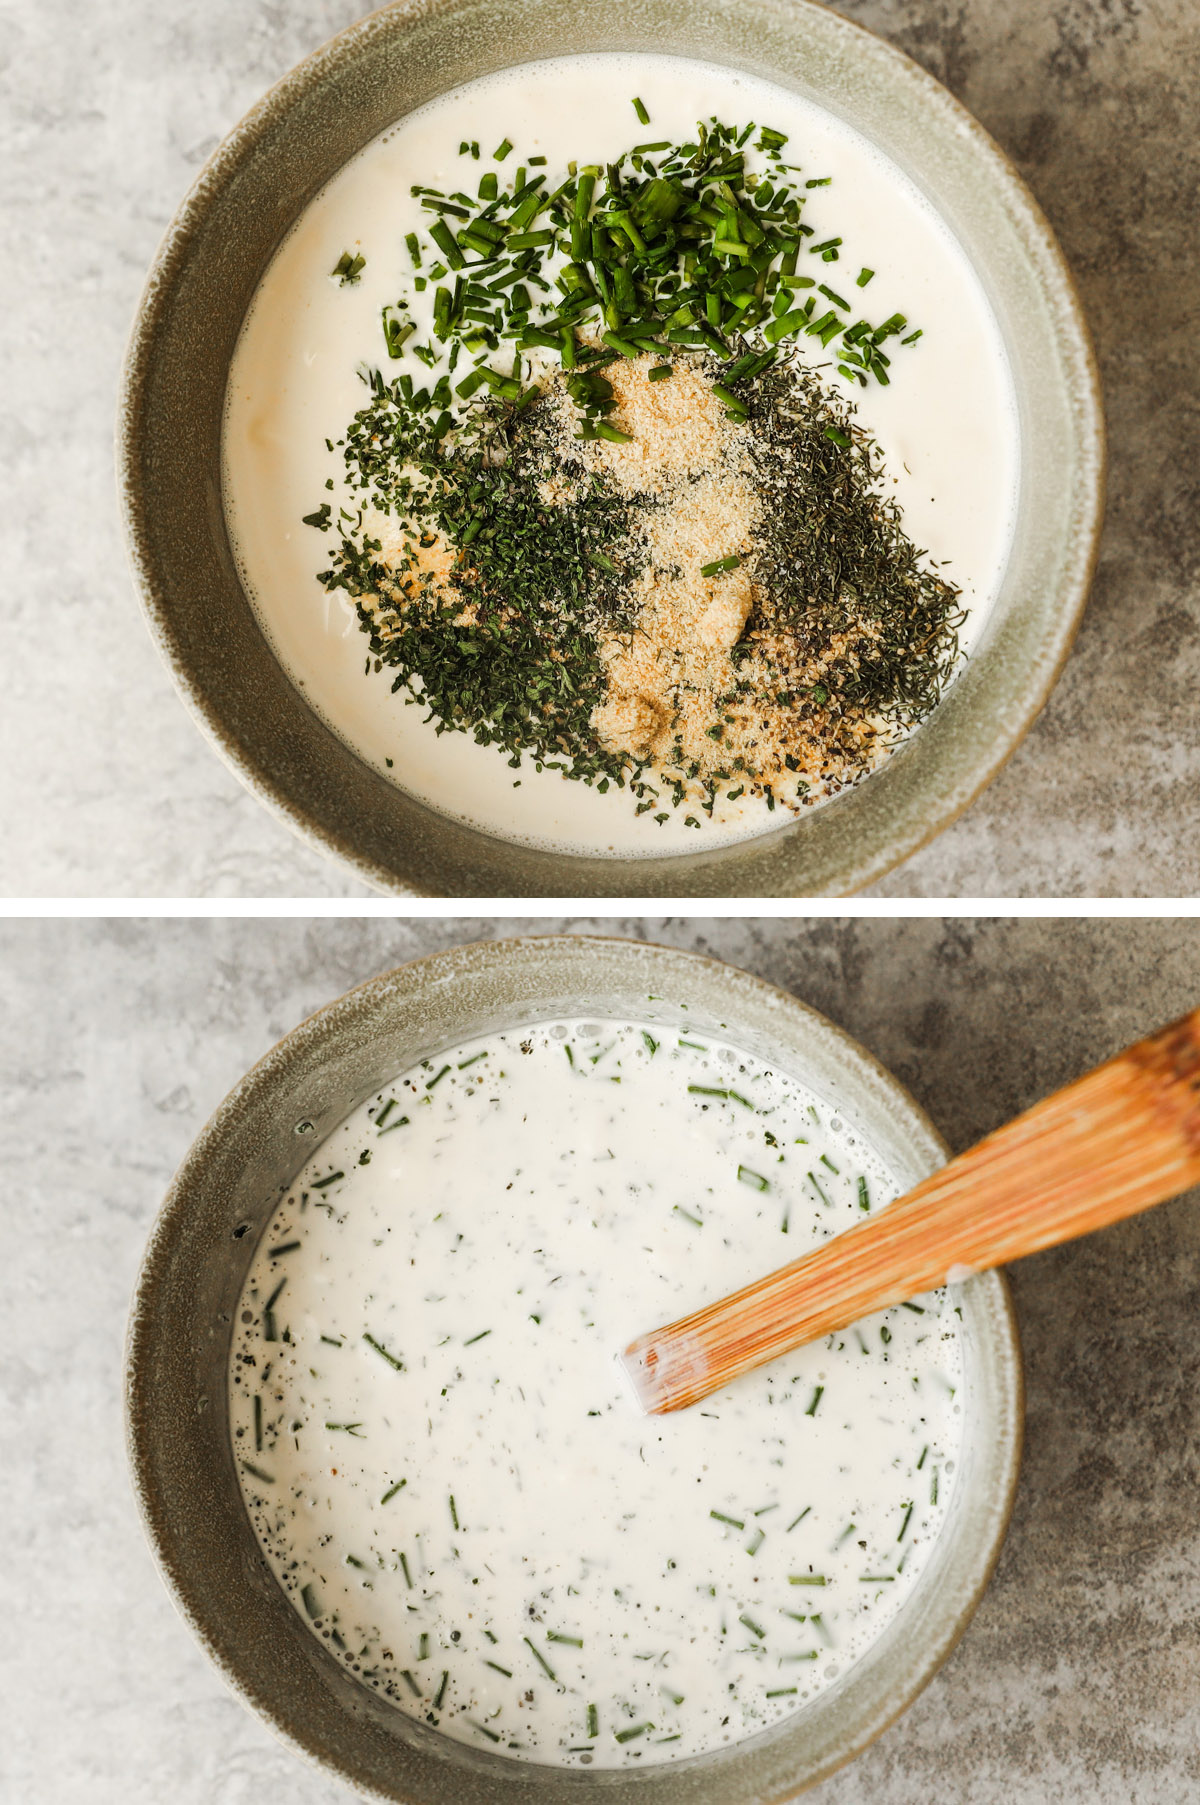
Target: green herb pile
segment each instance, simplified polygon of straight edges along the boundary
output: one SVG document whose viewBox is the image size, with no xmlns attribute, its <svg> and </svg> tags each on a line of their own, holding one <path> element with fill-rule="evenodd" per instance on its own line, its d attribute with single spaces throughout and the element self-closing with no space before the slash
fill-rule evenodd
<svg viewBox="0 0 1200 1805">
<path fill-rule="evenodd" d="M 909 727 L 932 710 L 957 657 L 957 591 L 922 567 L 894 504 L 880 499 L 880 458 L 845 406 L 798 357 L 798 340 L 814 337 L 852 383 L 889 382 L 888 342 L 907 332 L 902 313 L 872 324 L 833 283 L 843 240 L 819 240 L 802 218 L 807 190 L 828 185 L 783 161 L 787 138 L 775 130 L 708 122 L 690 142 L 644 141 L 607 166 L 569 164 L 567 178 L 551 189 L 544 158 L 532 157 L 504 177 L 513 144 L 503 141 L 471 194 L 413 187 L 432 223 L 406 239 L 416 293 L 432 294 L 432 330 L 422 343 L 408 298 L 382 310 L 387 357 L 413 356 L 437 375 L 424 387 L 365 368 L 371 396 L 340 442 L 351 500 L 336 511 L 328 501 L 304 520 L 337 538 L 321 582 L 353 597 L 370 644 L 367 669 L 394 671 L 393 688 L 426 705 L 438 731 L 468 731 L 475 739 L 599 787 L 632 786 L 640 813 L 655 807 L 663 780 L 673 804 L 695 799 L 709 815 L 721 794 L 805 795 L 801 769 L 820 765 L 823 788 L 837 787 L 868 766 L 874 719 Z M 678 734 L 666 760 L 602 745 L 591 720 L 609 692 L 601 644 L 639 631 L 634 586 L 646 565 L 645 518 L 652 496 L 631 497 L 564 447 L 545 395 L 560 383 L 573 403 L 575 440 L 624 443 L 609 366 L 651 354 L 650 381 L 668 381 L 678 360 L 699 364 L 730 421 L 745 425 L 764 526 L 749 561 L 757 600 L 699 749 Z M 331 273 L 342 285 L 358 283 L 366 258 L 346 251 Z M 738 737 L 751 712 L 766 715 L 753 755 Z M 734 554 L 703 569 L 706 579 L 737 568 Z M 550 504 L 545 486 L 565 477 L 569 495 Z M 482 162 L 478 143 L 461 143 L 468 165 Z M 861 294 L 874 272 L 862 267 L 851 289 Z"/>
<path fill-rule="evenodd" d="M 580 330 L 598 338 L 608 352 L 625 357 L 670 347 L 701 349 L 750 369 L 732 350 L 733 334 L 760 339 L 755 365 L 765 369 L 778 345 L 805 334 L 835 348 L 836 368 L 855 383 L 889 382 L 890 359 L 882 347 L 909 325 L 900 312 L 875 325 L 830 283 L 800 272 L 801 254 L 831 266 L 840 260 L 841 237 L 812 242 L 816 231 L 802 220 L 806 190 L 829 185 L 830 177 L 797 181 L 800 171 L 783 160 L 786 135 L 767 128 L 726 126 L 714 119 L 681 146 L 666 140 L 639 143 L 610 165 L 570 165 L 567 179 L 551 190 L 541 157 L 517 167 L 511 183 L 494 169 L 480 175 L 475 196 L 414 185 L 422 207 L 435 216 L 428 232 L 436 261 L 426 267 L 420 234 L 407 237 L 417 291 L 434 284 L 432 337 L 412 345 L 417 329 L 405 300 L 383 310 L 384 339 L 391 358 L 408 351 L 433 369 L 448 345 L 451 371 L 461 348 L 481 360 L 454 387 L 464 401 L 484 386 L 513 403 L 524 397 L 522 352 L 550 352 L 571 372 L 581 363 Z M 580 381 L 576 397 L 584 417 L 582 437 L 622 438 L 604 419 L 605 401 Z M 506 340 L 515 346 L 511 375 L 496 370 L 492 362 Z M 754 147 L 768 167 L 766 176 L 748 170 L 745 150 L 758 131 Z M 744 405 L 730 384 L 723 398 L 736 415 Z M 506 138 L 492 158 L 503 165 L 514 148 Z M 853 286 L 861 292 L 875 272 L 862 267 Z M 478 161 L 480 146 L 463 142 L 459 152 Z"/>
</svg>

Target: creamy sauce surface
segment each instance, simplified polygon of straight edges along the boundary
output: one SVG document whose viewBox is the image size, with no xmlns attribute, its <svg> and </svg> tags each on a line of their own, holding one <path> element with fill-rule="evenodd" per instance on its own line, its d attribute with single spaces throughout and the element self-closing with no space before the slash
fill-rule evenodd
<svg viewBox="0 0 1200 1805">
<path fill-rule="evenodd" d="M 968 617 L 960 642 L 969 655 L 1000 583 L 1011 531 L 1017 479 L 1016 411 L 1003 346 L 980 286 L 950 233 L 907 177 L 852 128 L 787 90 L 737 72 L 669 56 L 591 55 L 524 65 L 454 90 L 401 121 L 346 165 L 307 209 L 266 272 L 241 334 L 231 371 L 224 438 L 225 505 L 239 566 L 264 630 L 288 673 L 317 713 L 372 767 L 429 805 L 500 837 L 578 853 L 648 856 L 757 835 L 781 825 L 762 797 L 720 802 L 710 820 L 685 807 L 639 817 L 629 790 L 600 791 L 524 760 L 516 772 L 500 748 L 478 746 L 466 732 L 437 732 L 425 709 L 391 690 L 392 672 L 368 670 L 367 643 L 345 591 L 325 592 L 315 574 L 327 566 L 326 539 L 301 521 L 322 503 L 348 501 L 340 452 L 328 452 L 368 396 L 357 371 L 364 363 L 427 385 L 432 373 L 409 355 L 393 362 L 382 355 L 381 308 L 408 295 L 420 342 L 432 317 L 432 288 L 414 297 L 405 235 L 429 227 L 411 184 L 472 192 L 493 151 L 507 135 L 515 147 L 504 167 L 543 154 L 551 172 L 572 161 L 607 163 L 641 139 L 684 141 L 702 118 L 767 124 L 788 134 L 787 159 L 824 186 L 807 191 L 804 217 L 818 236 L 842 238 L 839 262 L 812 266 L 851 297 L 860 267 L 876 272 L 862 299 L 874 319 L 902 311 L 925 335 L 911 348 L 891 342 L 892 383 L 853 391 L 860 421 L 880 444 L 908 534 L 962 590 Z M 329 274 L 345 250 L 367 258 L 359 282 L 343 288 Z M 801 349 L 845 387 L 816 340 L 801 338 Z M 638 94 L 652 123 L 639 127 L 629 101 Z M 479 141 L 481 161 L 458 155 L 463 140 Z"/>
<path fill-rule="evenodd" d="M 298 1613 L 356 1675 L 404 1712 L 458 1739 L 521 1761 L 603 1767 L 666 1761 L 735 1743 L 794 1713 L 844 1674 L 894 1616 L 927 1564 L 954 1489 L 963 1407 L 963 1368 L 954 1293 L 936 1292 L 784 1358 L 689 1411 L 648 1419 L 636 1408 L 615 1357 L 632 1338 L 790 1259 L 894 1198 L 898 1188 L 863 1137 L 796 1081 L 710 1036 L 634 1024 L 568 1021 L 488 1036 L 415 1068 L 358 1110 L 320 1148 L 268 1225 L 246 1281 L 231 1352 L 231 1428 L 245 1504 L 269 1563 Z"/>
</svg>

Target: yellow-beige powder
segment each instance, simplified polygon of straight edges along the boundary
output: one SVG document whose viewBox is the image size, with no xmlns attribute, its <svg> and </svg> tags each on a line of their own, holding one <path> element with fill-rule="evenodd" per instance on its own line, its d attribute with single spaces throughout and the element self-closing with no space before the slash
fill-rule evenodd
<svg viewBox="0 0 1200 1805">
<path fill-rule="evenodd" d="M 701 360 L 680 358 L 667 379 L 649 380 L 661 358 L 646 355 L 605 366 L 616 405 L 608 420 L 632 439 L 628 444 L 576 438 L 578 417 L 560 382 L 547 392 L 564 454 L 632 499 L 653 502 L 642 515 L 645 564 L 632 586 L 632 632 L 609 632 L 599 640 L 609 692 L 593 711 L 592 727 L 604 748 L 650 764 L 695 797 L 740 786 L 790 805 L 830 793 L 872 768 L 885 751 L 883 723 L 861 710 L 840 710 L 835 717 L 815 703 L 802 716 L 779 696 L 821 690 L 821 680 L 835 660 L 854 661 L 849 634 L 827 641 L 818 660 L 805 660 L 792 636 L 763 614 L 764 597 L 755 581 L 757 535 L 771 501 L 751 453 L 750 426 L 730 416 Z M 562 479 L 547 487 L 546 500 L 567 504 L 575 487 Z M 742 561 L 736 568 L 705 576 L 703 569 L 735 555 Z"/>
</svg>

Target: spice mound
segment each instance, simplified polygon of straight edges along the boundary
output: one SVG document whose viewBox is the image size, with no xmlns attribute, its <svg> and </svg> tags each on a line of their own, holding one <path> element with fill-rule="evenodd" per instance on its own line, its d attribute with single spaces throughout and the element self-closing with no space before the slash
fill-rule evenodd
<svg viewBox="0 0 1200 1805">
<path fill-rule="evenodd" d="M 689 822 L 747 795 L 795 811 L 860 780 L 935 706 L 957 660 L 958 591 L 925 564 L 884 491 L 882 457 L 846 402 L 799 359 L 764 360 L 750 351 L 731 367 L 705 352 L 617 357 L 598 344 L 581 348 L 576 368 L 549 373 L 516 404 L 489 395 L 452 429 L 414 401 L 410 383 L 374 380 L 372 401 L 355 419 L 343 444 L 358 514 L 343 514 L 341 544 L 321 581 L 354 597 L 376 669 L 394 668 L 394 686 L 428 706 L 439 730 L 458 730 L 573 779 L 632 788 L 639 814 L 685 808 Z"/>
</svg>

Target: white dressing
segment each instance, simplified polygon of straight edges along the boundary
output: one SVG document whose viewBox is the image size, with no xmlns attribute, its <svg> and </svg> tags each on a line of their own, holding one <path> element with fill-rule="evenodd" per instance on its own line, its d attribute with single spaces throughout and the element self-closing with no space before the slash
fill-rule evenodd
<svg viewBox="0 0 1200 1805">
<path fill-rule="evenodd" d="M 864 1138 L 794 1080 L 707 1036 L 633 1024 L 573 1021 L 493 1035 L 447 1053 L 389 1085 L 329 1137 L 278 1208 L 253 1259 L 237 1319 L 231 1361 L 232 1443 L 248 1511 L 269 1563 L 297 1611 L 366 1685 L 445 1734 L 518 1760 L 601 1767 L 672 1760 L 736 1742 L 803 1708 L 876 1641 L 926 1567 L 953 1491 L 962 1406 L 962 1360 L 953 1295 L 933 1294 L 785 1358 L 690 1411 L 650 1420 L 635 1407 L 615 1357 L 632 1337 L 783 1263 L 889 1201 L 898 1189 Z"/>
<path fill-rule="evenodd" d="M 1001 340 L 978 282 L 948 230 L 909 180 L 855 131 L 793 93 L 743 74 L 667 56 L 591 55 L 525 65 L 454 90 L 403 120 L 351 161 L 311 204 L 272 262 L 245 323 L 231 370 L 224 441 L 225 505 L 240 568 L 265 632 L 284 666 L 313 708 L 367 762 L 422 801 L 496 835 L 562 850 L 640 857 L 748 837 L 780 826 L 761 797 L 724 802 L 691 829 L 685 808 L 639 817 L 629 791 L 600 791 L 524 761 L 516 773 L 500 748 L 479 746 L 464 732 L 437 733 L 424 709 L 391 692 L 391 672 L 367 670 L 367 644 L 345 591 L 326 592 L 315 575 L 328 564 L 326 540 L 300 518 L 328 500 L 335 509 L 347 500 L 340 455 L 328 453 L 367 396 L 357 370 L 382 358 L 381 308 L 407 293 L 423 339 L 432 289 L 413 297 L 405 235 L 429 226 L 410 185 L 473 188 L 492 148 L 510 136 L 513 161 L 542 154 L 554 170 L 571 160 L 607 162 L 645 134 L 683 140 L 703 117 L 766 123 L 788 134 L 788 157 L 826 186 L 806 192 L 805 218 L 817 234 L 842 238 L 838 263 L 813 267 L 852 295 L 862 266 L 875 270 L 867 295 L 873 318 L 902 311 L 925 335 L 914 347 L 892 345 L 893 381 L 855 392 L 858 417 L 879 443 L 908 534 L 962 590 L 968 618 L 960 640 L 969 656 L 999 585 L 1011 530 L 1017 471 L 1016 413 Z M 357 283 L 342 287 L 329 274 L 346 251 L 367 258 Z M 423 384 L 431 373 L 407 355 L 386 365 L 389 379 L 405 370 Z M 639 127 L 629 101 L 635 92 L 645 101 L 652 125 Z M 458 155 L 464 139 L 481 143 L 481 161 Z M 800 340 L 813 360 L 833 365 L 814 340 Z"/>
</svg>

